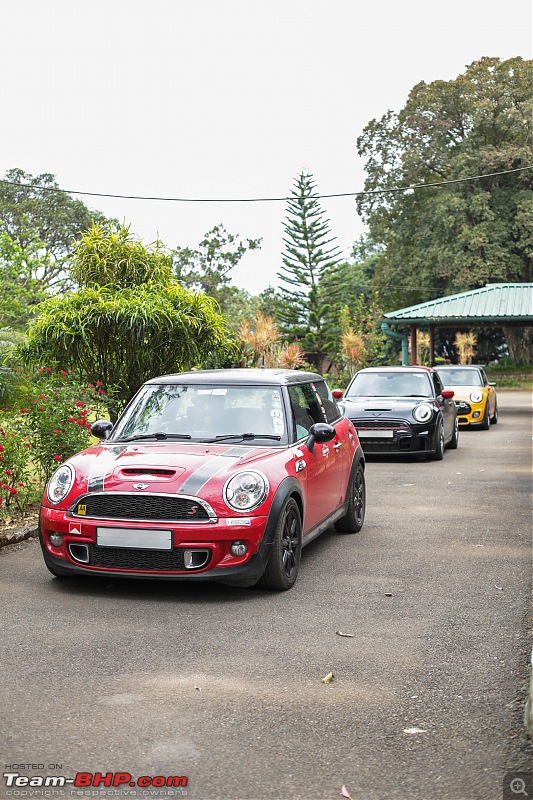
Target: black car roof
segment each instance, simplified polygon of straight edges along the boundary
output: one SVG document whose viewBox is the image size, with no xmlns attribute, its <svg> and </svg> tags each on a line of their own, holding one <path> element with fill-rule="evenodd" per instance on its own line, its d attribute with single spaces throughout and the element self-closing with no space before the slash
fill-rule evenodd
<svg viewBox="0 0 533 800">
<path fill-rule="evenodd" d="M 322 376 L 316 373 L 282 369 L 241 368 L 243 369 L 198 370 L 161 376 L 150 379 L 146 384 L 178 384 L 185 383 L 189 384 L 244 385 L 256 384 L 261 385 L 288 385 L 313 382 L 323 380 Z"/>
</svg>

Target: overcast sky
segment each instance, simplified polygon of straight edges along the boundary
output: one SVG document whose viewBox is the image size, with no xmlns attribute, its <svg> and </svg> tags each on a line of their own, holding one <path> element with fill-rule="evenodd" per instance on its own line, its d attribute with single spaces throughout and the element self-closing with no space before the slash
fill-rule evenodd
<svg viewBox="0 0 533 800">
<path fill-rule="evenodd" d="M 33 174 L 52 172 L 62 188 L 89 192 L 166 197 L 205 198 L 283 197 L 289 194 L 296 175 L 303 170 L 313 173 L 320 193 L 352 192 L 363 188 L 364 166 L 356 151 L 356 140 L 369 120 L 381 117 L 389 108 L 399 112 L 416 82 L 455 79 L 469 64 L 483 56 L 532 58 L 532 0 L 177 0 L 0 0 L 3 33 L 0 48 L 1 87 L 0 176 L 15 166 Z M 79 196 L 89 206 L 131 224 L 132 231 L 149 243 L 158 235 L 167 246 L 194 246 L 218 222 L 241 237 L 263 239 L 262 250 L 247 254 L 233 273 L 233 283 L 255 294 L 278 281 L 286 203 L 222 204 L 103 199 Z M 351 198 L 321 201 L 345 256 L 364 229 Z"/>
</svg>

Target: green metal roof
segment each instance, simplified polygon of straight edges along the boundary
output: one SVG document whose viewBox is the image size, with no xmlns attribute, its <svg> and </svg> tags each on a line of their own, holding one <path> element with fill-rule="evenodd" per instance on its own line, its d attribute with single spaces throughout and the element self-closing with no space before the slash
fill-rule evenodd
<svg viewBox="0 0 533 800">
<path fill-rule="evenodd" d="M 503 283 L 499 284 L 488 284 L 484 287 L 459 294 L 444 297 L 417 305 L 384 314 L 384 316 L 390 323 L 463 323 L 467 321 L 474 322 L 511 322 L 525 324 L 533 324 L 533 283 Z"/>
</svg>

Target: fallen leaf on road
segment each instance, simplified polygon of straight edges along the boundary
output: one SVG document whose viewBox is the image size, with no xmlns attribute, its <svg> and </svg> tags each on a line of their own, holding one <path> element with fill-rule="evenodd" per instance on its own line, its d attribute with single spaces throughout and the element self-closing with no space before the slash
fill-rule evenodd
<svg viewBox="0 0 533 800">
<path fill-rule="evenodd" d="M 349 633 L 344 633 L 339 630 L 338 629 L 335 633 L 340 636 L 343 637 L 355 638 L 354 637 L 354 635 Z"/>
<path fill-rule="evenodd" d="M 324 684 L 328 684 L 332 682 L 334 679 L 334 674 L 333 672 L 329 672 L 322 680 L 322 681 Z"/>
<path fill-rule="evenodd" d="M 341 795 L 349 800 L 352 800 L 351 796 L 346 786 L 344 784 L 341 788 Z"/>
</svg>

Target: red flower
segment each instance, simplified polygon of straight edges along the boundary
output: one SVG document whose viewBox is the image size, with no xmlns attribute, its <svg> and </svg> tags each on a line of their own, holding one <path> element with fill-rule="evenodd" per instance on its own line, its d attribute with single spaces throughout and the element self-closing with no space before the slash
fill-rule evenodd
<svg viewBox="0 0 533 800">
<path fill-rule="evenodd" d="M 44 394 L 39 394 L 38 397 L 38 399 L 46 399 L 47 396 Z"/>
<path fill-rule="evenodd" d="M 44 371 L 44 367 L 43 369 L 42 367 L 38 369 L 39 373 L 42 373 Z"/>
<path fill-rule="evenodd" d="M 60 434 L 61 432 L 60 430 L 56 429 L 54 429 L 53 432 L 57 434 Z"/>
<path fill-rule="evenodd" d="M 9 490 L 11 495 L 16 495 L 17 493 L 17 489 L 13 488 L 9 488 L 11 489 Z"/>
<path fill-rule="evenodd" d="M 103 385 L 101 381 L 97 381 L 96 384 L 97 387 L 101 387 Z"/>
<path fill-rule="evenodd" d="M 74 417 L 69 417 L 68 420 L 70 422 L 74 422 L 76 421 Z"/>
<path fill-rule="evenodd" d="M 0 452 L 3 452 L 4 450 L 4 446 L 2 445 L 0 445 Z"/>
<path fill-rule="evenodd" d="M 24 487 L 25 485 L 25 484 L 21 482 L 17 485 L 19 485 L 19 487 Z"/>
<path fill-rule="evenodd" d="M 53 459 L 57 461 L 61 461 L 62 459 L 60 455 L 54 455 Z"/>
<path fill-rule="evenodd" d="M 61 370 L 60 373 L 63 377 L 66 377 L 67 376 L 67 372 L 65 370 Z"/>
<path fill-rule="evenodd" d="M 9 476 L 10 477 L 11 477 L 13 473 L 11 472 L 13 471 L 8 470 L 7 469 L 5 474 Z"/>
<path fill-rule="evenodd" d="M 75 405 L 79 407 L 83 407 L 83 405 L 84 405 L 82 401 L 77 401 Z"/>
<path fill-rule="evenodd" d="M 86 416 L 88 412 L 86 411 L 88 410 L 82 410 L 78 413 L 80 413 L 80 416 Z"/>
<path fill-rule="evenodd" d="M 46 367 L 45 370 L 46 371 L 51 371 L 51 368 L 50 367 Z"/>
<path fill-rule="evenodd" d="M 88 384 L 88 386 L 90 389 L 94 389 L 95 388 L 94 384 L 90 384 L 92 383 Z"/>
</svg>

